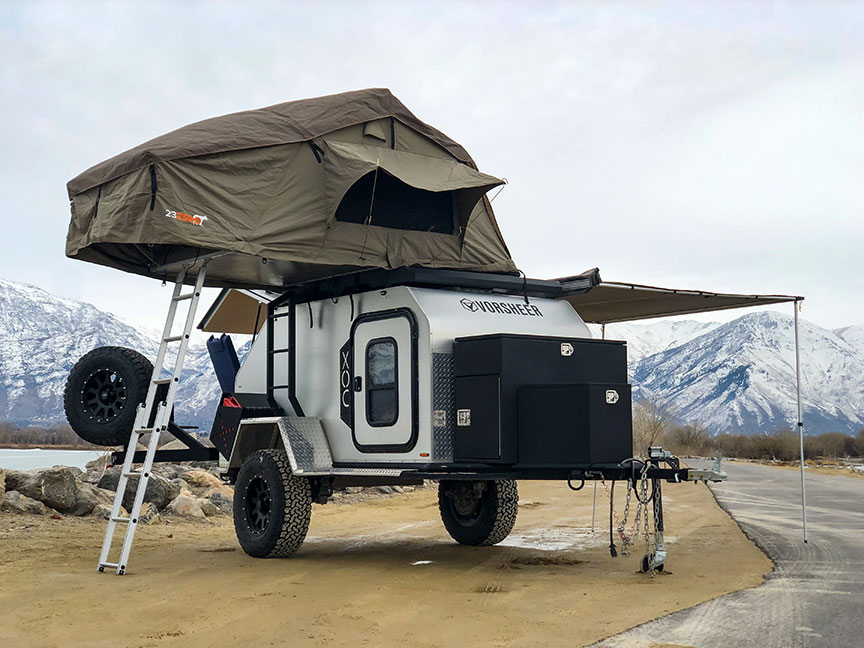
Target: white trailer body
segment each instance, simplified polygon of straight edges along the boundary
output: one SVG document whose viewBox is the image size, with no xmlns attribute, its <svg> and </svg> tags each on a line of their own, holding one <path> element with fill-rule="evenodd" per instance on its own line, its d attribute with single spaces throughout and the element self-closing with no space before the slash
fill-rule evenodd
<svg viewBox="0 0 864 648">
<path fill-rule="evenodd" d="M 435 407 L 453 393 L 452 355 L 454 340 L 459 337 L 504 333 L 591 339 L 590 330 L 568 303 L 554 299 L 495 294 L 474 294 L 461 291 L 401 286 L 296 304 L 296 394 L 305 416 L 321 419 L 334 464 L 382 463 L 422 465 L 453 462 L 453 432 L 452 407 Z M 267 327 L 255 340 L 236 377 L 236 394 L 261 394 L 266 392 Z M 378 349 L 394 353 L 395 387 L 378 390 L 365 379 L 369 373 L 367 364 Z M 367 403 L 375 407 L 376 397 L 371 391 L 395 392 L 395 416 L 381 421 L 378 412 L 367 411 Z M 275 310 L 274 348 L 286 348 L 289 343 L 288 305 Z M 284 385 L 288 382 L 288 354 L 274 355 L 274 383 Z M 286 413 L 294 413 L 286 387 L 274 389 L 274 400 Z M 237 468 L 245 456 L 234 456 L 230 465 Z M 379 362 L 389 363 L 389 356 Z"/>
</svg>

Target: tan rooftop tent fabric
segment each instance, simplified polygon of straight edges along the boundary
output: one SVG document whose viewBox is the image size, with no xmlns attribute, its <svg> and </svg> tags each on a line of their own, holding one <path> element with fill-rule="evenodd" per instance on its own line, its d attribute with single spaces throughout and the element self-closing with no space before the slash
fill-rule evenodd
<svg viewBox="0 0 864 648">
<path fill-rule="evenodd" d="M 574 308 L 583 320 L 590 323 L 604 324 L 679 315 L 692 314 L 738 308 L 802 301 L 804 297 L 783 295 L 755 295 L 720 293 L 704 291 L 663 288 L 635 284 L 603 281 L 586 292 L 564 297 Z M 566 284 L 567 278 L 557 280 Z"/>
<path fill-rule="evenodd" d="M 291 102 L 202 121 L 168 133 L 92 167 L 67 184 L 72 210 L 66 250 L 67 256 L 157 278 L 171 277 L 161 266 L 215 252 L 225 252 L 208 266 L 207 285 L 229 287 L 274 287 L 370 267 L 392 268 L 411 265 L 491 272 L 516 271 L 484 193 L 503 181 L 479 172 L 463 147 L 419 120 L 386 89 L 371 89 Z"/>
</svg>

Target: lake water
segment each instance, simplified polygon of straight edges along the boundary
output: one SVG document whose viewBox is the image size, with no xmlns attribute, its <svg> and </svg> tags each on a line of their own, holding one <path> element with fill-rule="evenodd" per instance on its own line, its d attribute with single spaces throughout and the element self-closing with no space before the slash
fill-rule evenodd
<svg viewBox="0 0 864 648">
<path fill-rule="evenodd" d="M 83 469 L 86 463 L 95 459 L 104 453 L 99 451 L 79 450 L 33 449 L 0 449 L 0 468 L 20 470 L 27 470 L 50 467 L 56 465 L 73 466 Z"/>
</svg>

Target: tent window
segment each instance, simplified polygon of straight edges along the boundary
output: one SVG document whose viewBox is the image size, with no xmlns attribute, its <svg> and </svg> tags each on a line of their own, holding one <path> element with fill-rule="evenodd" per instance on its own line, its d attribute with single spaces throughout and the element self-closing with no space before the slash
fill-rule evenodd
<svg viewBox="0 0 864 648">
<path fill-rule="evenodd" d="M 363 224 L 369 219 L 371 206 L 371 218 L 368 224 L 395 229 L 454 234 L 454 191 L 434 192 L 412 187 L 380 168 L 375 179 L 376 172 L 369 172 L 352 185 L 346 193 L 336 211 L 336 221 Z"/>
</svg>

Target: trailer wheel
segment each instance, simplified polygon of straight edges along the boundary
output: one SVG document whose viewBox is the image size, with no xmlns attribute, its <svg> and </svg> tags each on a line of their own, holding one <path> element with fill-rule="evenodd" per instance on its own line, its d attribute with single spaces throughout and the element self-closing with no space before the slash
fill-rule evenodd
<svg viewBox="0 0 864 648">
<path fill-rule="evenodd" d="M 485 481 L 443 481 L 439 483 L 439 507 L 443 523 L 451 537 L 461 544 L 479 546 L 489 546 L 499 543 L 509 535 L 515 523 L 518 507 L 518 493 L 516 480 L 487 480 Z"/>
<path fill-rule="evenodd" d="M 84 355 L 74 366 L 68 376 L 64 392 L 64 407 L 68 422 L 79 437 L 95 445 L 106 446 L 124 445 L 128 442 L 136 414 L 138 404 L 145 400 L 153 368 L 149 360 L 138 352 L 128 348 L 107 346 L 97 348 Z"/>
<path fill-rule="evenodd" d="M 242 548 L 249 556 L 264 558 L 289 556 L 298 550 L 306 537 L 310 521 L 312 498 L 309 480 L 292 474 L 287 456 L 283 450 L 268 449 L 254 452 L 243 463 L 236 480 L 233 509 L 235 532 Z"/>
</svg>

